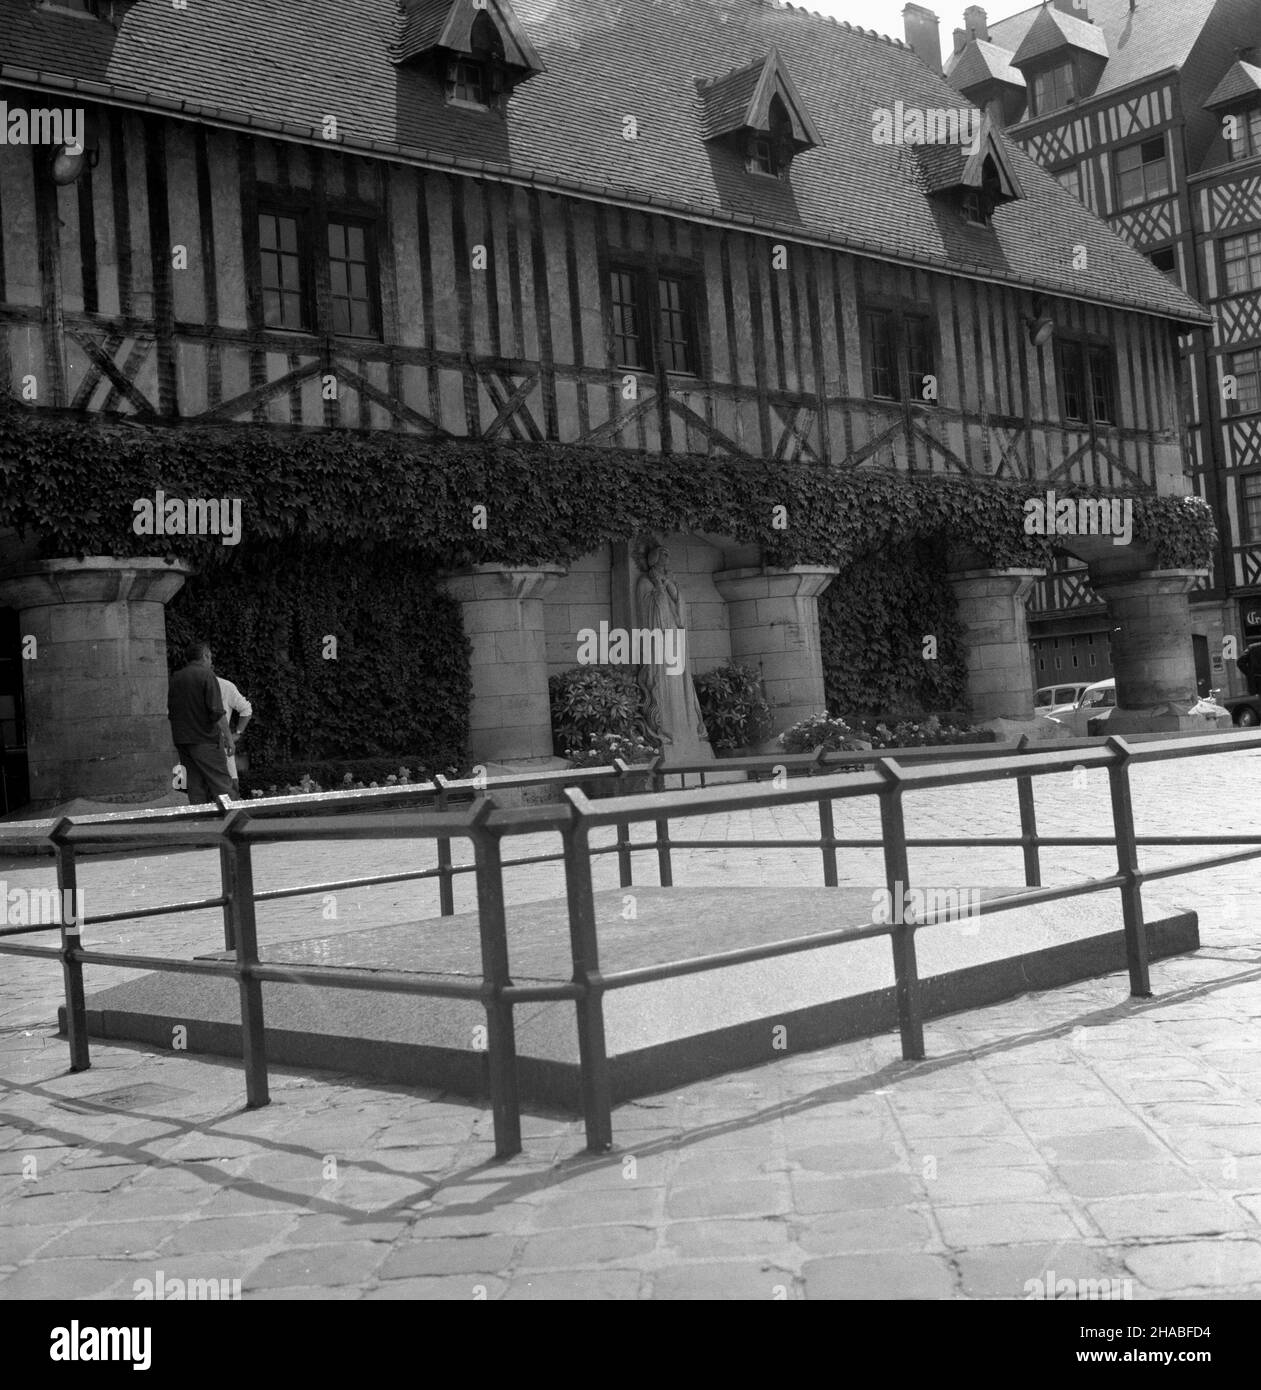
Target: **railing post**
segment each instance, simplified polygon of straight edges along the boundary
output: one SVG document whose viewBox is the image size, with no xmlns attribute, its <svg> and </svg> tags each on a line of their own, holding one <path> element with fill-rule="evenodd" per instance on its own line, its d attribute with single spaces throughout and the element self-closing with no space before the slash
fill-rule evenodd
<svg viewBox="0 0 1261 1390">
<path fill-rule="evenodd" d="M 90 1069 L 90 1061 L 82 962 L 73 955 L 82 945 L 75 849 L 66 837 L 73 821 L 64 816 L 55 825 L 50 835 L 55 847 L 56 867 L 61 909 L 59 913 L 66 1015 L 66 1026 L 70 1057 L 70 1071 L 77 1072 Z M 71 905 L 70 922 L 64 909 L 67 902 Z"/>
<path fill-rule="evenodd" d="M 586 798 L 574 789 L 566 789 L 565 796 L 570 802 L 571 822 L 562 830 L 574 981 L 583 990 L 576 1002 L 582 1097 L 588 1150 L 599 1152 L 612 1148 L 611 1093 L 603 1015 L 603 984 L 599 970 L 598 942 L 592 888 L 589 835 L 584 813 Z"/>
<path fill-rule="evenodd" d="M 619 819 L 615 824 L 619 873 L 619 886 L 628 887 L 633 885 L 633 873 L 630 846 L 630 825 L 628 820 Z M 613 759 L 618 775 L 615 793 L 620 794 L 630 768 L 621 757 Z"/>
<path fill-rule="evenodd" d="M 838 887 L 838 875 L 833 808 L 833 801 L 827 797 L 820 797 L 818 803 L 821 847 L 823 859 L 824 887 Z"/>
<path fill-rule="evenodd" d="M 886 780 L 886 785 L 879 794 L 888 901 L 893 919 L 891 936 L 903 1059 L 909 1061 L 923 1059 L 925 1055 L 919 982 L 914 937 L 915 925 L 903 921 L 909 874 L 902 798 L 901 769 L 895 759 L 883 757 L 876 761 L 875 767 Z"/>
<path fill-rule="evenodd" d="M 1041 887 L 1040 860 L 1040 848 L 1038 843 L 1033 778 L 1028 773 L 1016 776 L 1026 887 Z M 1031 742 L 1027 734 L 1022 734 L 1017 745 L 1017 751 L 1024 752 Z"/>
<path fill-rule="evenodd" d="M 440 901 L 440 916 L 454 915 L 453 884 L 451 838 L 441 838 L 437 840 L 438 874 Z M 432 779 L 437 788 L 437 811 L 446 812 L 449 808 L 445 778 L 438 774 Z"/>
<path fill-rule="evenodd" d="M 222 910 L 225 950 L 234 951 L 236 947 L 235 896 L 233 888 L 235 880 L 235 863 L 232 850 L 226 842 L 221 841 L 218 849 L 224 901 Z M 230 798 L 223 794 L 215 799 L 221 816 L 229 815 Z"/>
<path fill-rule="evenodd" d="M 232 865 L 231 877 L 223 882 L 223 893 L 233 895 L 233 915 L 236 928 L 236 961 L 240 999 L 243 1059 L 246 1077 L 247 1103 L 248 1108 L 260 1108 L 270 1103 L 265 1046 L 262 983 L 251 973 L 258 962 L 256 922 L 250 843 L 241 838 L 240 832 L 250 819 L 247 811 L 236 811 L 225 822 L 223 832 L 229 842 Z"/>
<path fill-rule="evenodd" d="M 472 838 L 475 853 L 479 927 L 486 1015 L 490 1089 L 496 1158 L 507 1159 L 522 1151 L 513 1005 L 502 997 L 502 990 L 510 984 L 503 875 L 499 837 L 484 824 L 494 807 L 493 799 L 486 797 L 477 808 Z"/>
<path fill-rule="evenodd" d="M 1125 877 L 1121 892 L 1127 961 L 1132 997 L 1151 997 L 1146 934 L 1141 891 L 1142 875 L 1139 866 L 1134 827 L 1132 795 L 1127 765 L 1133 751 L 1122 737 L 1114 735 L 1106 741 L 1115 756 L 1108 769 L 1117 851 L 1117 872 Z"/>
</svg>

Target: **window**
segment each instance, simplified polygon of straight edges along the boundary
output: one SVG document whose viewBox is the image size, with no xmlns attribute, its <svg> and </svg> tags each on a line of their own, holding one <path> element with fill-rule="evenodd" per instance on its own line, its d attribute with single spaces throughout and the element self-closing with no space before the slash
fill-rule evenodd
<svg viewBox="0 0 1261 1390">
<path fill-rule="evenodd" d="M 1232 416 L 1261 410 L 1261 347 L 1228 355 L 1226 359 L 1226 372 L 1236 379 L 1236 398 L 1228 403 Z"/>
<path fill-rule="evenodd" d="M 746 160 L 746 167 L 752 172 L 778 177 L 785 175 L 790 167 L 794 152 L 791 118 L 781 97 L 777 93 L 771 101 L 768 113 L 769 132 L 750 131 Z"/>
<path fill-rule="evenodd" d="M 988 217 L 983 197 L 979 189 L 966 189 L 963 193 L 961 199 L 961 207 L 965 220 L 973 224 L 983 226 L 988 225 Z"/>
<path fill-rule="evenodd" d="M 1081 168 L 1079 164 L 1073 164 L 1054 171 L 1054 176 L 1068 192 L 1080 200 L 1082 199 L 1082 189 Z"/>
<path fill-rule="evenodd" d="M 1149 253 L 1149 258 L 1153 266 L 1167 275 L 1174 275 L 1176 271 L 1176 255 L 1173 247 L 1167 247 Z"/>
<path fill-rule="evenodd" d="M 376 319 L 375 269 L 370 260 L 370 228 L 361 223 L 329 220 L 328 232 L 330 295 L 332 332 L 339 335 L 361 337 L 377 336 L 378 331 Z"/>
<path fill-rule="evenodd" d="M 668 372 L 697 375 L 699 366 L 694 308 L 695 282 L 690 276 L 648 269 L 613 268 L 610 275 L 614 361 L 619 366 L 648 372 L 659 366 Z"/>
<path fill-rule="evenodd" d="M 1255 231 L 1222 239 L 1222 257 L 1225 285 L 1229 294 L 1261 287 L 1261 231 Z"/>
<path fill-rule="evenodd" d="M 1241 481 L 1241 505 L 1243 538 L 1249 541 L 1261 540 L 1261 473 L 1244 477 Z"/>
<path fill-rule="evenodd" d="M 1261 106 L 1248 111 L 1232 113 L 1229 119 L 1234 122 L 1236 134 L 1229 142 L 1229 157 L 1231 161 L 1238 161 L 1261 155 Z"/>
<path fill-rule="evenodd" d="M 927 316 L 883 310 L 869 310 L 864 314 L 869 355 L 870 387 L 872 397 L 898 400 L 905 399 L 923 404 L 936 404 L 936 394 L 925 397 L 926 379 L 935 377 L 934 341 L 931 321 Z"/>
<path fill-rule="evenodd" d="M 481 7 L 473 23 L 469 39 L 470 53 L 453 56 L 446 65 L 446 95 L 449 102 L 484 108 L 498 107 L 505 88 L 505 51 L 502 37 L 486 9 Z"/>
<path fill-rule="evenodd" d="M 1068 105 L 1076 96 L 1073 65 L 1071 60 L 1036 74 L 1032 77 L 1031 102 L 1031 115 L 1044 115 Z"/>
<path fill-rule="evenodd" d="M 1109 425 L 1117 423 L 1114 355 L 1111 346 L 1087 343 L 1081 340 L 1059 338 L 1056 343 L 1057 370 L 1060 386 L 1062 414 L 1066 420 L 1084 423 Z"/>
<path fill-rule="evenodd" d="M 1119 200 L 1122 207 L 1129 207 L 1169 193 L 1170 189 L 1169 168 L 1164 135 L 1118 150 L 1116 156 Z"/>
<path fill-rule="evenodd" d="M 259 213 L 259 245 L 264 324 L 269 327 L 304 329 L 310 327 L 309 298 L 304 280 L 297 215 Z"/>
<path fill-rule="evenodd" d="M 380 333 L 379 297 L 374 226 L 370 220 L 335 213 L 318 221 L 308 209 L 263 207 L 258 214 L 259 279 L 263 326 L 270 328 L 325 333 L 349 337 L 377 337 Z M 327 289 L 317 288 L 317 250 L 326 257 L 318 268 L 327 271 Z"/>
<path fill-rule="evenodd" d="M 754 135 L 750 139 L 750 144 L 748 164 L 750 171 L 770 175 L 776 175 L 778 171 L 775 167 L 772 145 L 768 136 Z"/>
</svg>

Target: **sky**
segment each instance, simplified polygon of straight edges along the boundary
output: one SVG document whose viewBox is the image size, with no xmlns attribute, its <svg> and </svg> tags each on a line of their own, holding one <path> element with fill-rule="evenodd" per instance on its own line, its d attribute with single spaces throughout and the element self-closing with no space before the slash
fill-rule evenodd
<svg viewBox="0 0 1261 1390">
<path fill-rule="evenodd" d="M 810 11 L 831 16 L 858 26 L 900 39 L 905 37 L 902 11 L 906 0 L 790 0 L 795 4 Z M 948 42 L 953 28 L 962 26 L 962 14 L 970 0 L 918 0 L 938 15 L 943 46 Z M 995 4 L 990 7 L 995 15 L 1010 13 L 1021 7 L 1018 2 L 1005 6 Z"/>
</svg>

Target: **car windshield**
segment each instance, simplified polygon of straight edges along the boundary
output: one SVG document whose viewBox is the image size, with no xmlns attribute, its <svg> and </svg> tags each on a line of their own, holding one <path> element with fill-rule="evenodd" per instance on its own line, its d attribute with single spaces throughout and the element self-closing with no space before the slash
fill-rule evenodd
<svg viewBox="0 0 1261 1390">
<path fill-rule="evenodd" d="M 1083 708 L 1112 705 L 1115 700 L 1115 694 L 1112 689 L 1104 688 L 1085 692 L 1081 702 Z"/>
</svg>

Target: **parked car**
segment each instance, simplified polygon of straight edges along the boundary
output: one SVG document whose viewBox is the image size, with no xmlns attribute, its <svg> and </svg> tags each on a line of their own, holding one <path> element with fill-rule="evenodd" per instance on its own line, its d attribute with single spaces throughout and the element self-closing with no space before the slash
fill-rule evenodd
<svg viewBox="0 0 1261 1390">
<path fill-rule="evenodd" d="M 1115 678 L 1108 679 L 1082 686 L 1077 700 L 1067 707 L 1052 707 L 1048 710 L 1036 710 L 1038 714 L 1050 719 L 1069 730 L 1073 737 L 1080 738 L 1092 733 L 1102 732 L 1102 725 L 1116 705 Z"/>
<path fill-rule="evenodd" d="M 1034 715 L 1052 715 L 1061 710 L 1073 709 L 1090 683 L 1085 681 L 1042 687 L 1036 691 Z"/>
<path fill-rule="evenodd" d="M 1233 724 L 1238 727 L 1254 727 L 1261 723 L 1261 695 L 1250 694 L 1242 696 L 1224 698 L 1220 703 L 1231 713 Z"/>
</svg>

